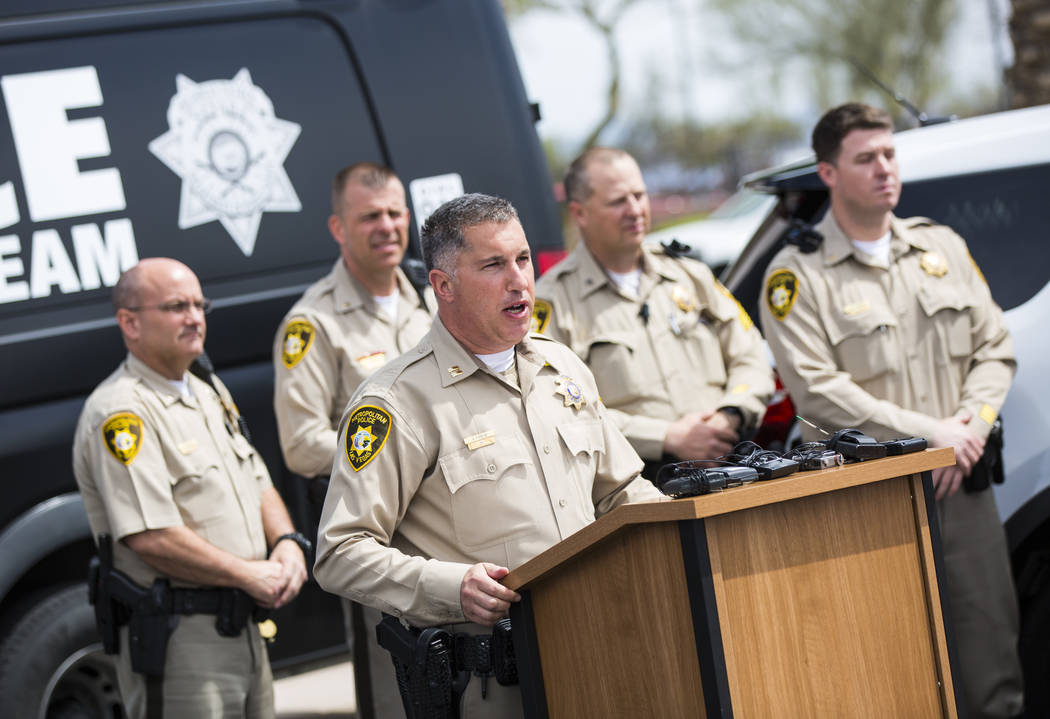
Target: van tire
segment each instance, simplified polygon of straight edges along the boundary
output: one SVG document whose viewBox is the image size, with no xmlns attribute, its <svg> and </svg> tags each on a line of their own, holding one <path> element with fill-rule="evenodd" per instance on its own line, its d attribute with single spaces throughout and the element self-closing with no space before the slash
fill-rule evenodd
<svg viewBox="0 0 1050 719">
<path fill-rule="evenodd" d="M 15 622 L 10 633 L 0 644 L 0 719 L 101 719 L 124 715 L 117 685 L 114 658 L 104 654 L 94 620 L 93 610 L 87 600 L 87 584 L 82 583 L 51 591 Z"/>
</svg>

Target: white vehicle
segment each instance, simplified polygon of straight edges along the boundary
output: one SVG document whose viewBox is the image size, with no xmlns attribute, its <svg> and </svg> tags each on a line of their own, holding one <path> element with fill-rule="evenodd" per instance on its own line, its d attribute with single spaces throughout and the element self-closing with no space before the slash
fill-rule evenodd
<svg viewBox="0 0 1050 719">
<path fill-rule="evenodd" d="M 951 227 L 967 240 L 971 254 L 982 271 L 1012 333 L 1018 369 L 1003 408 L 1005 483 L 993 487 L 1009 542 L 1022 612 L 1021 652 L 1026 676 L 1028 709 L 1050 706 L 1050 687 L 1046 687 L 1047 649 L 1050 645 L 1050 391 L 1046 388 L 1050 370 L 1050 249 L 1047 244 L 1050 221 L 1050 107 L 1046 105 L 903 131 L 895 135 L 903 190 L 897 216 L 924 215 Z M 748 176 L 741 183 L 747 188 L 776 196 L 778 202 L 725 277 L 725 282 L 756 320 L 764 270 L 787 236 L 819 221 L 827 208 L 827 192 L 817 175 L 813 157 Z"/>
</svg>

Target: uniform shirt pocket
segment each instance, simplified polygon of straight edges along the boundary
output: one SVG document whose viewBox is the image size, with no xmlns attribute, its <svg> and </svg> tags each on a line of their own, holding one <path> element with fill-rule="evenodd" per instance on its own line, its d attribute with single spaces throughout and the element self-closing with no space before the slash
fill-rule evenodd
<svg viewBox="0 0 1050 719">
<path fill-rule="evenodd" d="M 973 347 L 970 323 L 970 311 L 973 306 L 972 300 L 953 288 L 935 288 L 921 287 L 918 296 L 919 304 L 928 319 L 934 327 L 939 341 L 944 349 L 944 353 L 937 353 L 939 357 L 949 356 L 954 359 L 967 358 L 972 354 Z"/>
<path fill-rule="evenodd" d="M 593 419 L 585 419 L 559 424 L 557 430 L 569 454 L 567 461 L 580 493 L 580 499 L 584 506 L 590 505 L 593 482 L 601 456 L 605 451 L 605 439 L 601 420 Z"/>
<path fill-rule="evenodd" d="M 201 531 L 206 525 L 222 518 L 232 508 L 228 506 L 227 480 L 217 463 L 199 451 L 188 455 L 178 457 L 170 466 L 173 497 L 185 525 L 195 531 Z"/>
<path fill-rule="evenodd" d="M 586 361 L 594 376 L 600 392 L 606 404 L 610 406 L 619 406 L 636 398 L 638 388 L 645 387 L 648 381 L 643 370 L 637 366 L 638 360 L 636 352 L 643 339 L 634 332 L 624 331 L 604 333 L 591 339 L 586 350 Z"/>
<path fill-rule="evenodd" d="M 843 312 L 837 312 L 830 317 L 826 328 L 840 368 L 850 373 L 855 382 L 863 382 L 884 374 L 897 366 L 898 320 L 885 308 L 874 308 L 856 315 L 847 315 Z"/>
<path fill-rule="evenodd" d="M 472 549 L 500 543 L 531 530 L 540 488 L 531 456 L 519 436 L 496 436 L 493 444 L 474 450 L 463 447 L 439 458 L 438 462 L 450 496 L 449 501 L 454 529 L 459 545 Z"/>
</svg>

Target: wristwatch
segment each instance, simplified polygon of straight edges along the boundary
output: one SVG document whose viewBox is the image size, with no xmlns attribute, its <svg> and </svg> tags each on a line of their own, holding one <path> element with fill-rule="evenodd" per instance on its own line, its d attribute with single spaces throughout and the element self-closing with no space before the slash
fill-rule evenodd
<svg viewBox="0 0 1050 719">
<path fill-rule="evenodd" d="M 300 532 L 294 532 L 281 535 L 275 540 L 270 550 L 270 555 L 277 544 L 284 540 L 290 540 L 295 542 L 303 552 L 304 557 L 308 557 L 312 549 L 312 542 L 304 535 Z"/>
</svg>

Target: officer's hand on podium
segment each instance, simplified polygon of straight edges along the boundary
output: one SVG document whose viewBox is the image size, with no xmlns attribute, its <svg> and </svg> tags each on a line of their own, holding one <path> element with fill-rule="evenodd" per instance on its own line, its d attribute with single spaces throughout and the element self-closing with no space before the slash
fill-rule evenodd
<svg viewBox="0 0 1050 719">
<path fill-rule="evenodd" d="M 486 626 L 491 626 L 508 614 L 510 603 L 520 601 L 520 595 L 502 585 L 498 581 L 509 573 L 509 569 L 490 563 L 479 563 L 470 567 L 465 574 L 461 584 L 461 606 L 465 617 L 469 621 Z"/>
</svg>

